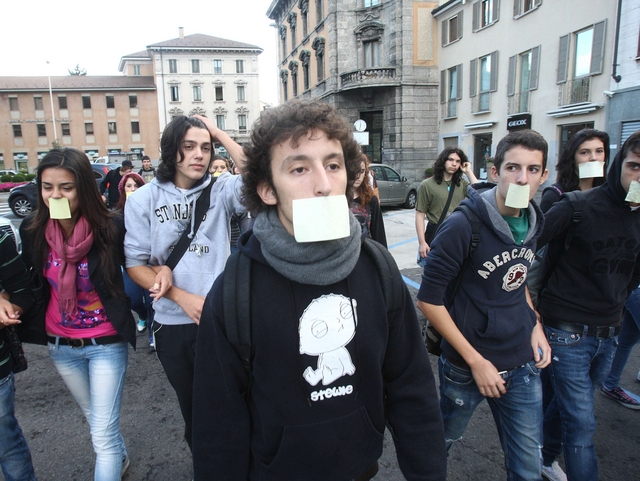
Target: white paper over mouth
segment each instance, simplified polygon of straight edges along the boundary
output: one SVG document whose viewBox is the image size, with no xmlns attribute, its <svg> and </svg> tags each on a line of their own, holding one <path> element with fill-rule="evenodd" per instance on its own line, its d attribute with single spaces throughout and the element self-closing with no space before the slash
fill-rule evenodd
<svg viewBox="0 0 640 481">
<path fill-rule="evenodd" d="M 505 206 L 513 208 L 526 208 L 529 202 L 530 186 L 526 185 L 523 186 L 515 184 L 510 184 L 505 201 Z"/>
<path fill-rule="evenodd" d="M 345 195 L 337 195 L 293 200 L 292 204 L 294 237 L 298 243 L 332 240 L 350 236 L 349 211 Z"/>
<path fill-rule="evenodd" d="M 595 161 L 593 162 L 588 162 L 582 163 L 578 165 L 579 175 L 579 179 L 590 178 L 596 178 L 604 176 L 604 162 Z"/>
<path fill-rule="evenodd" d="M 631 181 L 628 193 L 624 201 L 635 204 L 640 204 L 640 182 L 636 181 Z"/>
</svg>

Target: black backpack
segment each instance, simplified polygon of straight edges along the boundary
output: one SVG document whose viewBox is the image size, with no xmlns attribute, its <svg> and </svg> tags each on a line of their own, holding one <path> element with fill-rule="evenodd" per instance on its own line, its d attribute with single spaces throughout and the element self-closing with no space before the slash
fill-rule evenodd
<svg viewBox="0 0 640 481">
<path fill-rule="evenodd" d="M 527 284 L 534 307 L 537 309 L 541 295 L 561 255 L 569 249 L 571 243 L 577 226 L 582 219 L 582 211 L 586 202 L 585 196 L 582 191 L 565 192 L 563 195 L 570 199 L 573 209 L 572 221 L 569 228 L 561 249 L 559 243 L 551 244 L 543 247 L 536 252 L 535 258 L 527 274 Z"/>
<path fill-rule="evenodd" d="M 237 250 L 228 259 L 225 267 L 223 285 L 223 304 L 227 339 L 236 352 L 251 380 L 252 369 L 251 360 L 251 288 L 251 259 Z M 366 237 L 361 247 L 370 256 L 378 270 L 387 309 L 388 319 L 392 319 L 398 312 L 402 311 L 404 302 L 404 282 L 392 256 L 385 247 Z"/>
</svg>

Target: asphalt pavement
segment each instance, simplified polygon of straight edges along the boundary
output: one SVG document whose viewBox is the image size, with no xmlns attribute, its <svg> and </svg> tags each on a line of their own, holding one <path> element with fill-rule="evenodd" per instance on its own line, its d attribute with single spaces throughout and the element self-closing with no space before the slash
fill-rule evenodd
<svg viewBox="0 0 640 481">
<path fill-rule="evenodd" d="M 18 418 L 31 448 L 37 477 L 41 481 L 67 480 L 88 481 L 93 477 L 94 456 L 87 423 L 49 359 L 46 346 L 24 345 L 30 369 L 16 375 L 16 409 Z M 189 480 L 193 477 L 189 450 L 183 439 L 183 425 L 176 398 L 155 355 L 149 353 L 146 333 L 138 335 L 138 350 L 129 349 L 129 361 L 121 412 L 121 427 L 131 460 L 131 465 L 123 480 L 128 481 L 168 481 Z M 596 446 L 601 480 L 640 480 L 640 413 L 625 408 L 596 393 L 595 412 L 597 420 Z M 449 458 L 448 479 L 455 481 L 494 481 L 506 479 L 502 453 L 494 423 L 487 403 L 482 403 L 476 411 L 462 440 L 452 448 Z M 383 209 L 389 247 L 415 299 L 422 271 L 415 264 L 417 241 L 414 226 L 414 210 Z M 400 481 L 404 479 L 398 467 L 392 441 L 387 432 L 384 451 L 376 480 Z M 640 351 L 635 349 L 622 376 L 622 386 L 640 394 L 640 383 L 636 379 L 640 363 Z M 0 194 L 0 207 L 6 204 L 6 194 Z M 21 221 L 12 215 L 6 215 L 18 226 Z M 433 369 L 437 372 L 436 358 L 430 355 Z"/>
</svg>

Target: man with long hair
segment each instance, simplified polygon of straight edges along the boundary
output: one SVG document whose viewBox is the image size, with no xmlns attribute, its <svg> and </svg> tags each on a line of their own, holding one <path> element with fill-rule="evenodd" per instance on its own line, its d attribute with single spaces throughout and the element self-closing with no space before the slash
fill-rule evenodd
<svg viewBox="0 0 640 481">
<path fill-rule="evenodd" d="M 446 216 L 452 212 L 467 195 L 467 185 L 477 182 L 470 163 L 465 153 L 457 147 L 450 147 L 443 150 L 439 155 L 433 167 L 435 175 L 421 183 L 418 192 L 415 223 L 419 244 L 419 257 L 423 262 L 430 249 L 430 244 L 434 237 L 444 209 L 447 205 L 447 200 L 451 196 Z M 469 181 L 462 177 L 463 173 L 468 177 Z M 428 222 L 425 230 L 425 216 Z"/>
</svg>

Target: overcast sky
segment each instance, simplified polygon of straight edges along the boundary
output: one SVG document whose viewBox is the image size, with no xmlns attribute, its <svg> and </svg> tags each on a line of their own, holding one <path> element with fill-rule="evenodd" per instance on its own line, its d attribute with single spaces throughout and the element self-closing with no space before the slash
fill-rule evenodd
<svg viewBox="0 0 640 481">
<path fill-rule="evenodd" d="M 260 100 L 274 104 L 277 100 L 277 81 L 275 28 L 269 26 L 271 22 L 265 14 L 272 0 L 236 0 L 182 1 L 156 0 L 143 2 L 138 0 L 108 0 L 104 2 L 88 2 L 84 0 L 3 0 L 1 9 L 2 23 L 0 27 L 0 76 L 12 76 L 65 75 L 78 64 L 90 75 L 123 75 L 117 70 L 121 56 L 144 50 L 147 45 L 178 37 L 178 27 L 184 27 L 186 35 L 199 33 L 238 41 L 262 47 L 263 53 L 259 55 Z"/>
</svg>

